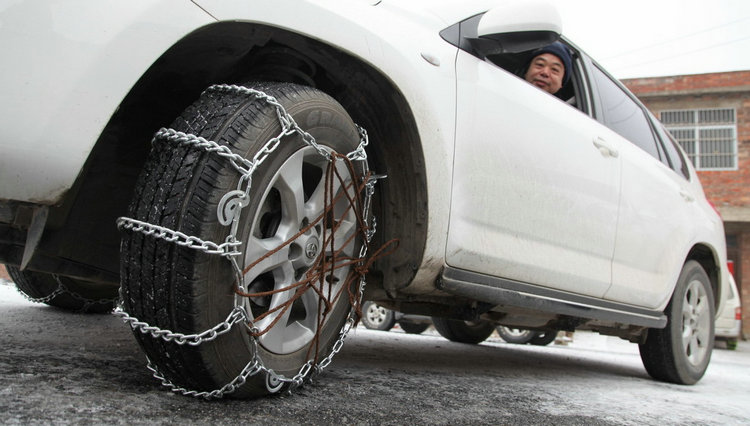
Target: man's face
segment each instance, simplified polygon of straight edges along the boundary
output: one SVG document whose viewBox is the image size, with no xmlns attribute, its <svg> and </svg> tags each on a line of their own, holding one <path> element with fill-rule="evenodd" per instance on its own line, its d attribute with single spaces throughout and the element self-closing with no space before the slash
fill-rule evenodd
<svg viewBox="0 0 750 426">
<path fill-rule="evenodd" d="M 526 81 L 554 95 L 562 87 L 562 83 L 565 72 L 564 66 L 562 62 L 557 56 L 550 53 L 544 53 L 535 57 L 531 62 L 525 76 Z"/>
</svg>

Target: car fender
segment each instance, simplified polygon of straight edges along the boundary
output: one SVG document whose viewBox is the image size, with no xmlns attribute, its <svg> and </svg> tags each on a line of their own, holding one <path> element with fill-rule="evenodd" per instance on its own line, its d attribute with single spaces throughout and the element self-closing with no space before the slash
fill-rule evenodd
<svg viewBox="0 0 750 426">
<path fill-rule="evenodd" d="M 195 28 L 212 22 L 213 18 L 191 2 L 119 2 L 112 0 L 102 0 L 71 5 L 55 1 L 13 2 L 0 8 L 0 55 L 3 59 L 0 77 L 4 82 L 0 112 L 3 122 L 3 138 L 0 142 L 0 183 L 0 198 L 50 205 L 59 203 L 80 172 L 99 135 L 122 100 L 144 71 L 172 44 Z"/>
<path fill-rule="evenodd" d="M 422 264 L 413 266 L 419 271 L 411 285 L 432 287 L 435 278 L 443 264 L 447 230 L 455 130 L 455 60 L 457 49 L 442 39 L 439 31 L 465 17 L 465 8 L 459 16 L 451 5 L 431 14 L 428 1 L 413 5 L 390 4 L 386 1 L 373 6 L 371 1 L 335 2 L 328 1 L 312 2 L 282 0 L 271 3 L 231 3 L 212 0 L 199 0 L 198 4 L 220 20 L 240 20 L 291 30 L 296 33 L 334 46 L 364 61 L 391 80 L 407 101 L 418 126 L 419 137 L 422 142 L 429 205 L 428 232 Z M 492 2 L 479 2 L 476 6 L 478 12 L 485 10 Z"/>
</svg>

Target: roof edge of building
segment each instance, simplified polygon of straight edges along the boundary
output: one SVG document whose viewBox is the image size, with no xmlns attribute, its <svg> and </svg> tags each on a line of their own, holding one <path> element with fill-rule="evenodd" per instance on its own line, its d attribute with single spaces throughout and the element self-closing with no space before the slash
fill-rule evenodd
<svg viewBox="0 0 750 426">
<path fill-rule="evenodd" d="M 734 71 L 667 76 L 621 79 L 622 83 L 632 92 L 640 97 L 662 97 L 695 95 L 750 92 L 750 70 Z"/>
<path fill-rule="evenodd" d="M 692 89 L 688 89 L 668 91 L 656 91 L 642 92 L 629 88 L 633 93 L 640 98 L 661 97 L 685 96 L 689 95 L 693 96 L 697 95 L 718 94 L 729 94 L 746 92 L 750 92 L 750 85 L 743 85 L 745 86 L 721 87 L 711 87 Z"/>
</svg>

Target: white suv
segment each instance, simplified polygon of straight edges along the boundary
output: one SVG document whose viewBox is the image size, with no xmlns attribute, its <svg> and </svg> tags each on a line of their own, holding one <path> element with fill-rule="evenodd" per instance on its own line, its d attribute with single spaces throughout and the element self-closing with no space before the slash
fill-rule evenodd
<svg viewBox="0 0 750 426">
<path fill-rule="evenodd" d="M 69 308 L 106 312 L 121 286 L 123 316 L 133 328 L 158 377 L 175 389 L 202 396 L 253 397 L 300 384 L 316 369 L 329 363 L 354 319 L 349 306 L 359 306 L 362 278 L 366 277 L 365 298 L 404 313 L 430 315 L 440 333 L 454 341 L 478 344 L 498 325 L 543 331 L 588 329 L 638 342 L 646 370 L 656 379 L 693 384 L 704 374 L 712 351 L 715 315 L 728 295 L 723 222 L 705 198 L 694 169 L 674 141 L 631 93 L 561 34 L 560 17 L 552 7 L 526 2 L 395 0 L 224 2 L 213 0 L 125 2 L 111 0 L 71 3 L 48 0 L 7 2 L 0 7 L 0 132 L 0 262 L 7 264 L 20 289 L 40 301 Z M 570 56 L 565 84 L 554 97 L 521 78 L 534 52 L 558 39 Z"/>
</svg>

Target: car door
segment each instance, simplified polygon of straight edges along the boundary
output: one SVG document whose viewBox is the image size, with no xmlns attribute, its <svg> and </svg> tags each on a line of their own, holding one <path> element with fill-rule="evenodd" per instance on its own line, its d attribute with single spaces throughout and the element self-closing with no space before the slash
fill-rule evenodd
<svg viewBox="0 0 750 426">
<path fill-rule="evenodd" d="M 592 73 L 597 91 L 599 118 L 612 132 L 602 129 L 601 138 L 619 142 L 622 162 L 622 179 L 619 221 L 613 261 L 613 281 L 611 289 L 604 295 L 607 299 L 649 308 L 657 308 L 665 303 L 669 297 L 686 254 L 685 248 L 690 246 L 690 235 L 691 223 L 701 223 L 694 218 L 695 200 L 690 194 L 687 179 L 660 161 L 665 154 L 660 146 L 649 118 L 644 109 L 612 79 L 597 67 L 593 66 Z"/>
<path fill-rule="evenodd" d="M 446 257 L 447 264 L 453 267 L 591 296 L 601 297 L 609 287 L 619 199 L 620 163 L 615 151 L 600 150 L 595 139 L 600 124 L 581 111 L 487 61 L 482 60 L 464 51 L 459 51 L 456 63 L 457 85 L 457 108 L 456 141 L 449 230 Z"/>
</svg>

